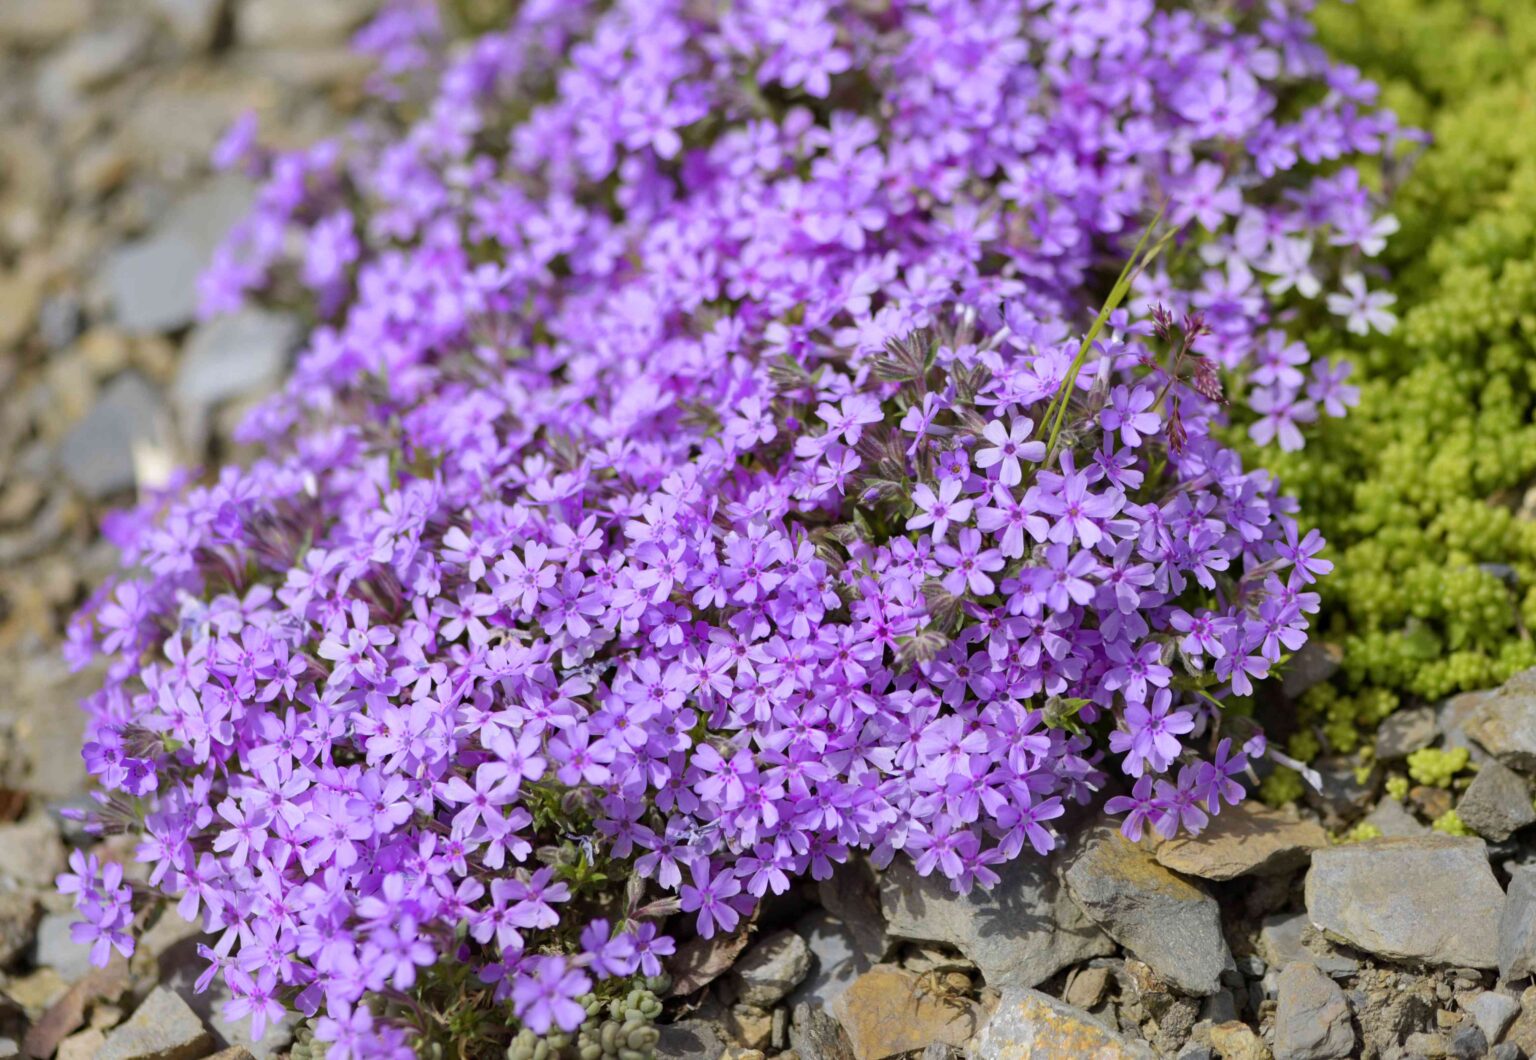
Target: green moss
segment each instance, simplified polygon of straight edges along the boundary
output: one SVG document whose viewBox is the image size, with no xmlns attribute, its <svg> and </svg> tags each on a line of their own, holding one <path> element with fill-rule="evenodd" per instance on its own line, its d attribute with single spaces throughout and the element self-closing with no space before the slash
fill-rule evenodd
<svg viewBox="0 0 1536 1060">
<path fill-rule="evenodd" d="M 1288 745 L 1298 759 L 1324 751 L 1352 751 L 1398 703 L 1495 685 L 1536 660 L 1536 523 L 1518 511 L 1536 475 L 1536 23 L 1525 0 L 1379 0 L 1351 5 L 1332 0 L 1316 13 L 1321 42 L 1382 86 L 1384 102 L 1434 138 L 1417 158 L 1400 160 L 1407 175 L 1393 190 L 1391 209 L 1402 225 L 1385 254 L 1401 320 L 1393 335 L 1357 340 L 1332 329 L 1307 335 L 1315 354 L 1352 360 L 1362 402 L 1347 418 L 1321 423 L 1304 450 L 1293 454 L 1249 451 L 1276 471 L 1326 537 L 1336 572 L 1322 581 L 1318 635 L 1345 648 L 1342 670 L 1328 686 L 1311 690 L 1301 703 L 1303 733 Z"/>
<path fill-rule="evenodd" d="M 1454 776 L 1468 765 L 1469 751 L 1463 747 L 1447 749 L 1424 748 L 1411 753 L 1407 759 L 1409 775 L 1414 781 L 1422 785 L 1449 789 Z"/>
<path fill-rule="evenodd" d="M 1337 840 L 1341 844 L 1346 843 L 1361 842 L 1381 837 L 1383 833 L 1379 827 L 1366 821 L 1361 821 L 1339 836 Z"/>
<path fill-rule="evenodd" d="M 1260 783 L 1258 795 L 1265 804 L 1276 807 L 1295 801 L 1301 798 L 1305 789 L 1304 782 L 1299 773 L 1288 768 L 1278 767 Z"/>
<path fill-rule="evenodd" d="M 1452 809 L 1447 811 L 1433 822 L 1431 826 L 1434 830 L 1450 835 L 1469 836 L 1474 834 L 1462 821 L 1456 811 Z"/>
<path fill-rule="evenodd" d="M 1406 798 L 1410 787 L 1409 779 L 1401 774 L 1394 773 L 1389 776 L 1385 783 L 1385 789 L 1392 798 L 1400 802 Z"/>
</svg>

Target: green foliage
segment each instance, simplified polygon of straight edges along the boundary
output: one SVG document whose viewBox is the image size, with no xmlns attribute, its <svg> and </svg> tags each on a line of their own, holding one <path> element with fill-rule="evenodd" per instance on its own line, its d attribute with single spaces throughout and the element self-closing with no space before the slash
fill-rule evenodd
<svg viewBox="0 0 1536 1060">
<path fill-rule="evenodd" d="M 1407 759 L 1409 775 L 1418 784 L 1442 788 L 1448 788 L 1456 774 L 1467 767 L 1470 755 L 1466 747 L 1443 749 L 1425 747 L 1411 753 Z"/>
<path fill-rule="evenodd" d="M 589 1017 L 573 1035 L 554 1031 L 542 1037 L 525 1028 L 519 1032 L 506 1051 L 507 1060 L 653 1060 L 659 1032 L 653 1023 L 662 1010 L 661 1002 L 650 990 L 637 987 L 623 996 L 605 1002 L 594 995 L 582 999 Z"/>
<path fill-rule="evenodd" d="M 1389 712 L 1409 696 L 1432 701 L 1458 691 L 1491 686 L 1536 663 L 1536 519 L 1520 508 L 1536 475 L 1536 102 L 1536 23 L 1527 0 L 1378 0 L 1350 5 L 1334 0 L 1316 14 L 1323 44 L 1383 86 L 1383 99 L 1403 120 L 1431 132 L 1434 142 L 1417 157 L 1398 159 L 1377 177 L 1394 183 L 1392 210 L 1403 226 L 1384 254 L 1402 320 L 1393 335 L 1354 341 L 1337 330 L 1309 335 L 1314 349 L 1353 361 L 1362 402 L 1347 418 L 1321 423 L 1302 452 L 1253 454 L 1275 470 L 1328 539 L 1336 573 L 1324 581 L 1320 634 L 1345 647 L 1344 667 L 1331 686 L 1311 692 L 1302 703 L 1304 733 L 1289 745 L 1299 758 L 1324 750 L 1349 751 Z"/>
</svg>

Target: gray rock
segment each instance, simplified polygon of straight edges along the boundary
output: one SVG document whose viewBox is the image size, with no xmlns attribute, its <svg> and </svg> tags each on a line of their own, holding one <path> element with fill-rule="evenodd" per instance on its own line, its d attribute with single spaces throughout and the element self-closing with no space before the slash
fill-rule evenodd
<svg viewBox="0 0 1536 1060">
<path fill-rule="evenodd" d="M 791 1048 L 801 1060 L 853 1060 L 852 1047 L 840 1023 L 824 1010 L 808 1005 L 799 1005 L 794 1009 L 789 1029 L 789 1041 Z"/>
<path fill-rule="evenodd" d="M 1463 1025 L 1451 1033 L 1446 1056 L 1460 1060 L 1483 1060 L 1488 1051 L 1488 1041 L 1481 1029 L 1474 1025 Z"/>
<path fill-rule="evenodd" d="M 100 277 L 110 299 L 120 327 L 134 334 L 176 330 L 192 322 L 197 308 L 197 281 L 230 227 L 247 212 L 252 198 L 248 183 L 236 178 L 220 178 L 174 204 L 165 221 L 148 235 L 114 250 L 105 261 Z"/>
<path fill-rule="evenodd" d="M 119 376 L 104 391 L 91 411 L 66 434 L 59 447 L 57 457 L 60 469 L 76 488 L 92 499 L 101 499 L 132 488 L 136 480 L 137 468 L 134 451 L 145 447 L 166 450 L 172 443 L 166 410 L 157 392 L 140 375 L 130 372 Z"/>
<path fill-rule="evenodd" d="M 89 946 L 76 943 L 71 936 L 71 925 L 78 920 L 77 914 L 71 913 L 47 913 L 39 922 L 36 933 L 34 963 L 39 966 L 53 969 L 65 981 L 72 982 L 83 977 L 91 970 Z"/>
<path fill-rule="evenodd" d="M 294 46 L 313 47 L 321 43 L 344 43 L 346 38 L 372 11 L 375 5 L 371 0 L 330 0 L 318 4 L 308 0 L 243 0 L 237 11 L 237 36 L 242 44 L 258 46 Z"/>
<path fill-rule="evenodd" d="M 163 23 L 171 30 L 172 34 L 184 48 L 194 51 L 202 51 L 212 47 L 218 34 L 226 6 L 224 0 L 152 0 L 151 4 Z"/>
<path fill-rule="evenodd" d="M 664 1056 L 678 1060 L 719 1060 L 726 1044 L 721 1038 L 713 1024 L 700 1020 L 684 1020 L 677 1023 L 662 1026 L 656 1048 L 656 1056 Z"/>
<path fill-rule="evenodd" d="M 51 890 L 58 875 L 65 870 L 67 855 L 56 820 L 44 811 L 34 811 L 21 821 L 0 825 L 0 876 L 22 886 Z"/>
<path fill-rule="evenodd" d="M 1497 1042 L 1521 1010 L 1519 1000 L 1499 992 L 1490 990 L 1479 994 L 1462 1005 L 1463 1010 L 1470 1014 L 1489 1042 Z"/>
<path fill-rule="evenodd" d="M 1311 923 L 1330 937 L 1389 959 L 1483 968 L 1497 966 L 1499 922 L 1505 899 L 1488 863 L 1486 843 L 1478 838 L 1440 835 L 1413 838 L 1372 840 L 1315 851 L 1305 886 L 1305 903 Z"/>
<path fill-rule="evenodd" d="M 1204 999 L 1199 1010 L 1199 1019 L 1216 1024 L 1228 1022 L 1239 1018 L 1236 999 L 1231 990 L 1224 988 Z"/>
<path fill-rule="evenodd" d="M 808 974 L 790 996 L 790 1005 L 806 1004 L 819 1009 L 826 1008 L 859 976 L 866 972 L 882 959 L 885 949 L 883 941 L 873 941 L 867 933 L 854 930 L 842 918 L 819 909 L 801 920 L 795 929 L 806 942 L 811 956 L 811 966 Z"/>
<path fill-rule="evenodd" d="M 1294 962 L 1282 968 L 1279 977 L 1275 1017 L 1274 1060 L 1341 1060 L 1354 1054 L 1356 1043 L 1348 1002 L 1339 986 L 1312 963 Z"/>
<path fill-rule="evenodd" d="M 1311 688 L 1328 680 L 1338 671 L 1342 663 L 1343 652 L 1340 646 L 1310 638 L 1286 665 L 1282 681 L 1282 692 L 1290 699 L 1297 699 Z"/>
<path fill-rule="evenodd" d="M 8 0 L 0 4 L 0 44 L 34 48 L 46 47 L 86 27 L 92 18 L 89 0 L 47 0 L 41 3 L 28 0 Z"/>
<path fill-rule="evenodd" d="M 1466 731 L 1479 745 L 1506 765 L 1524 772 L 1536 771 L 1536 668 L 1517 674 L 1493 693 L 1484 697 L 1465 723 Z"/>
<path fill-rule="evenodd" d="M 1397 799 L 1388 796 L 1383 798 L 1365 818 L 1363 823 L 1374 825 L 1381 833 L 1382 837 L 1409 837 L 1427 834 L 1430 830 L 1428 826 L 1422 823 Z"/>
<path fill-rule="evenodd" d="M 1111 937 L 1181 991 L 1200 997 L 1218 991 L 1220 973 L 1232 959 L 1221 930 L 1218 903 L 1201 887 L 1158 864 L 1146 850 L 1124 838 L 1114 826 L 1102 824 L 1088 829 L 1076 840 L 1063 878 L 1074 901 Z"/>
<path fill-rule="evenodd" d="M 110 1033 L 104 1046 L 96 1055 L 95 1060 L 195 1060 L 213 1050 L 213 1039 L 195 1013 L 176 993 L 164 987 L 156 987 L 126 1022 Z"/>
<path fill-rule="evenodd" d="M 37 78 L 37 95 L 44 107 L 55 114 L 62 114 L 79 104 L 79 96 L 105 86 L 128 70 L 148 42 L 149 36 L 142 23 L 123 23 L 75 36 L 65 47 L 50 57 Z"/>
<path fill-rule="evenodd" d="M 1358 961 L 1339 953 L 1312 927 L 1305 913 L 1288 913 L 1270 916 L 1262 922 L 1258 942 L 1259 951 L 1270 964 L 1280 968 L 1297 961 L 1311 963 L 1327 975 L 1347 975 L 1359 969 Z"/>
<path fill-rule="evenodd" d="M 1497 953 L 1497 962 L 1501 977 L 1506 980 L 1520 980 L 1536 975 L 1536 866 L 1518 865 L 1510 869 L 1510 882 L 1498 929 L 1499 941 Z"/>
<path fill-rule="evenodd" d="M 189 409 L 201 409 L 230 399 L 259 393 L 281 380 L 289 355 L 301 336 L 301 324 L 294 316 L 257 309 L 247 309 L 198 325 L 187 339 L 172 390 L 177 405 Z"/>
<path fill-rule="evenodd" d="M 1489 1054 L 1490 1060 L 1524 1060 L 1525 1054 L 1516 1043 L 1509 1042 L 1494 1045 Z"/>
<path fill-rule="evenodd" d="M 1306 802 L 1321 812 L 1330 826 L 1337 826 L 1356 820 L 1375 803 L 1380 785 L 1380 771 L 1373 766 L 1363 782 L 1357 774 L 1359 764 L 1353 756 L 1336 755 L 1316 759 L 1312 764 L 1322 784 L 1320 792 L 1308 786 L 1304 793 Z"/>
<path fill-rule="evenodd" d="M 1469 750 L 1473 764 L 1479 765 L 1489 757 L 1488 752 L 1468 734 L 1468 724 L 1484 705 L 1496 697 L 1498 689 L 1488 689 L 1457 694 L 1436 705 L 1437 730 L 1443 747 L 1447 749 L 1464 748 Z"/>
<path fill-rule="evenodd" d="M 806 941 L 793 931 L 781 930 L 759 940 L 743 953 L 732 968 L 731 976 L 740 1001 L 764 1009 L 773 1007 L 803 980 L 810 969 L 812 958 Z"/>
<path fill-rule="evenodd" d="M 1403 758 L 1414 751 L 1429 746 L 1436 737 L 1438 725 L 1435 709 L 1429 705 L 1410 709 L 1396 711 L 1383 720 L 1377 728 L 1375 753 L 1377 760 L 1388 761 Z"/>
<path fill-rule="evenodd" d="M 945 943 L 955 946 L 978 966 L 989 985 L 999 988 L 1005 985 L 1035 986 L 1068 965 L 1113 952 L 1113 944 L 1065 893 L 1046 858 L 1020 857 L 998 868 L 999 882 L 990 891 L 975 887 L 969 895 L 957 895 L 937 873 L 921 878 L 906 858 L 897 858 L 880 879 L 881 901 L 891 937 Z"/>
<path fill-rule="evenodd" d="M 1156 1055 L 1146 1044 L 1125 1039 L 1107 1029 L 1089 1014 L 1038 991 L 1013 986 L 1004 990 L 995 1011 L 976 1039 L 972 1055 L 979 1058 L 1032 1057 L 1092 1058 L 1096 1060 L 1151 1060 Z"/>
<path fill-rule="evenodd" d="M 0 896 L 0 968 L 8 967 L 31 948 L 36 937 L 39 920 L 39 906 L 34 894 L 26 892 L 2 892 Z"/>
<path fill-rule="evenodd" d="M 1521 776 L 1497 761 L 1489 761 L 1481 767 L 1457 805 L 1458 817 L 1472 830 L 1492 841 L 1502 841 L 1518 830 L 1536 821 L 1536 810 L 1533 806 L 1529 787 Z"/>
</svg>

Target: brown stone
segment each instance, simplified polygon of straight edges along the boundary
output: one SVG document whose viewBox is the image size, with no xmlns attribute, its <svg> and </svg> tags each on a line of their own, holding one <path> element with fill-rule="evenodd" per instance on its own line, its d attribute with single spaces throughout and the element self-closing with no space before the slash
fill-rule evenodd
<svg viewBox="0 0 1536 1060">
<path fill-rule="evenodd" d="M 1143 1043 L 1126 1041 L 1097 1022 L 1089 1014 L 1034 990 L 1011 988 L 1004 992 L 996 1010 L 977 1039 L 972 1055 L 979 1058 L 1030 1058 L 1034 1060 L 1148 1060 L 1153 1051 Z"/>
<path fill-rule="evenodd" d="M 910 1051 L 921 1050 L 936 1042 L 961 1047 L 979 1030 L 985 1020 L 985 1010 L 966 997 L 939 997 L 928 989 L 920 977 L 894 965 L 878 965 L 857 979 L 832 1004 L 832 1012 L 846 1030 L 856 1060 L 880 1060 Z"/>
<path fill-rule="evenodd" d="M 1213 1026 L 1209 1032 L 1212 1050 L 1223 1060 L 1270 1060 L 1271 1053 L 1252 1028 L 1239 1021 L 1231 1021 Z"/>
<path fill-rule="evenodd" d="M 1176 871 L 1206 879 L 1222 881 L 1246 875 L 1278 875 L 1302 868 L 1310 859 L 1311 851 L 1327 844 L 1327 835 L 1319 824 L 1249 800 L 1226 809 L 1214 818 L 1199 835 L 1181 835 L 1159 844 L 1154 855 L 1159 863 Z"/>
</svg>

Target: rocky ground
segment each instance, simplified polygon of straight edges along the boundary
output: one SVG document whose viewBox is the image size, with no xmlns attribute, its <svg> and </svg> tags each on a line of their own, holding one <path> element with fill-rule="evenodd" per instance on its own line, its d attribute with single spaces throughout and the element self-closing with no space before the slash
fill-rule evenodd
<svg viewBox="0 0 1536 1060">
<path fill-rule="evenodd" d="M 256 313 L 208 326 L 195 323 L 196 278 L 229 225 L 246 211 L 253 189 L 239 178 L 213 175 L 205 159 L 231 121 L 253 110 L 267 135 L 285 144 L 306 143 L 339 130 L 361 102 L 366 69 L 346 47 L 351 33 L 376 4 L 366 0 L 0 0 L 0 690 L 0 1058 L 14 1055 L 191 1060 L 246 1040 L 193 991 L 196 941 L 173 916 L 138 957 L 94 973 L 69 937 L 69 903 L 52 892 L 69 846 L 86 838 L 68 831 L 58 811 L 84 799 L 78 700 L 99 681 L 94 673 L 70 675 L 59 650 L 69 613 L 115 562 L 98 529 L 103 514 L 164 481 L 177 465 L 204 465 L 231 455 L 228 432 L 242 408 L 274 386 L 300 333 L 298 321 Z M 258 1057 L 286 1049 L 293 1035 L 286 1029 L 252 1049 Z"/>
<path fill-rule="evenodd" d="M 1222 815 L 1201 838 L 1132 845 L 1098 820 L 1079 821 L 1058 857 L 1015 861 L 994 891 L 958 897 L 899 862 L 880 874 L 860 864 L 768 903 L 744 936 L 686 948 L 659 1055 L 690 1060 L 1075 1057 L 1324 1058 L 1536 1056 L 1536 833 L 1529 776 L 1536 771 L 1536 674 L 1505 687 L 1395 714 L 1382 730 L 1374 759 L 1322 762 L 1319 790 L 1285 811 L 1250 804 Z M 254 1044 L 220 1016 L 218 995 L 195 994 L 198 937 L 172 914 L 151 927 L 136 957 L 94 971 L 69 936 L 68 903 L 51 889 L 70 848 L 88 843 L 59 813 L 83 798 L 77 702 L 97 677 L 68 674 L 58 647 L 69 612 L 113 564 L 98 528 L 105 511 L 164 481 L 172 468 L 233 457 L 227 431 L 245 405 L 274 386 L 301 331 L 299 321 L 255 312 L 211 325 L 195 322 L 195 276 L 252 193 L 239 179 L 209 174 L 206 152 L 233 118 L 252 109 L 277 141 L 307 142 L 337 129 L 361 103 L 364 72 L 344 44 L 371 4 L 361 0 L 0 0 L 0 689 L 0 1039 L 0 1060 L 13 1056 L 178 1060 L 303 1052 L 304 1029 L 291 1020 Z M 1468 768 L 1412 786 L 1401 782 L 1406 757 L 1428 746 L 1467 756 Z M 1429 829 L 1454 808 L 1459 836 Z M 131 861 L 130 847 L 110 840 L 98 852 Z"/>
</svg>

